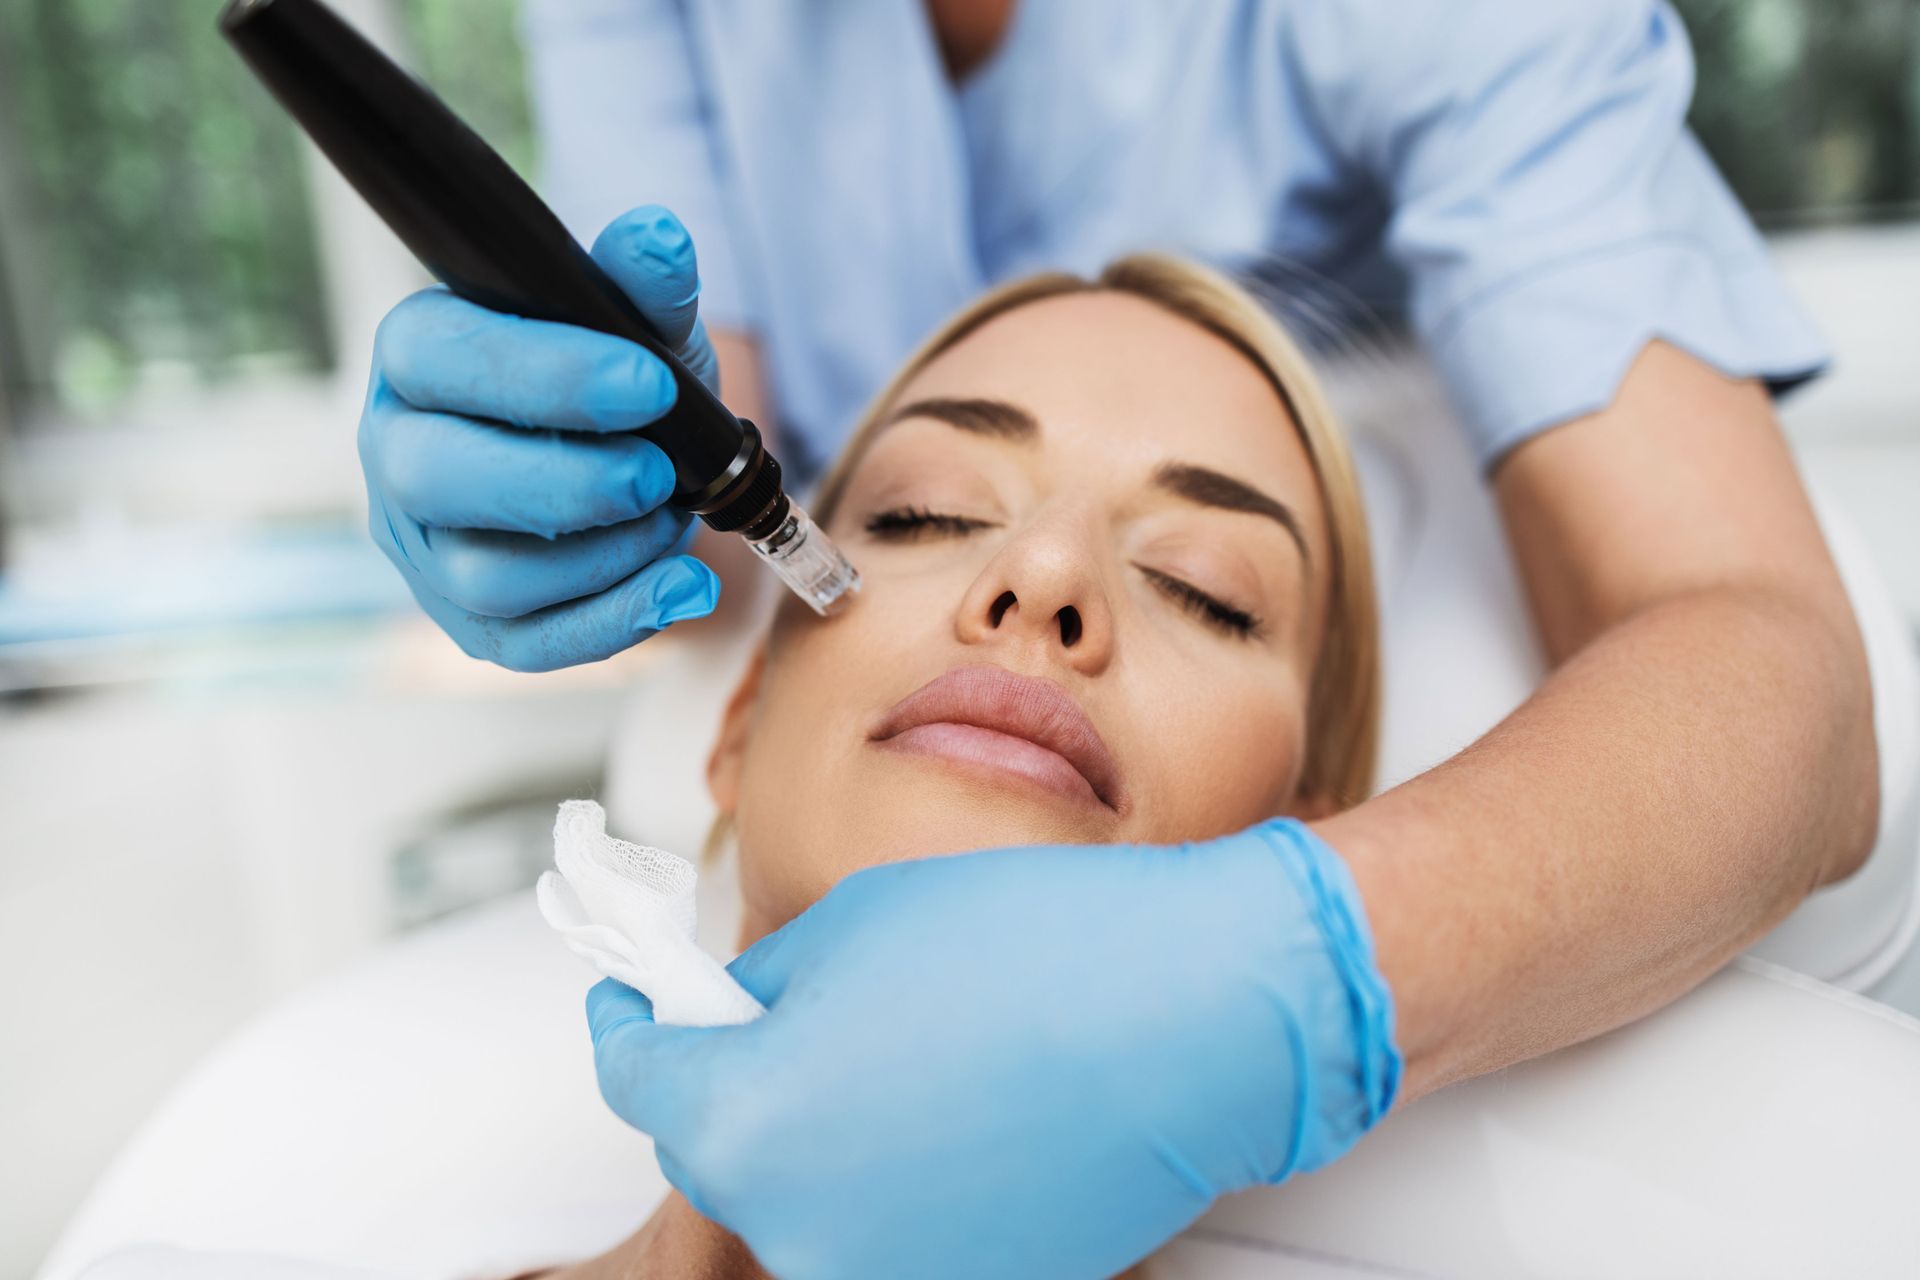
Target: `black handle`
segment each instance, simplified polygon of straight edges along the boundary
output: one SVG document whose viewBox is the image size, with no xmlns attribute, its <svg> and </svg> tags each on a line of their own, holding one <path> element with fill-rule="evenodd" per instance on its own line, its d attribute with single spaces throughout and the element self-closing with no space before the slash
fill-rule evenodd
<svg viewBox="0 0 1920 1280">
<path fill-rule="evenodd" d="M 646 430 L 676 466 L 675 504 L 703 514 L 718 527 L 743 528 L 764 511 L 731 511 L 752 488 L 756 506 L 779 494 L 778 471 L 751 424 L 738 419 L 674 356 L 651 325 L 511 166 L 426 86 L 400 68 L 319 0 L 230 0 L 219 18 L 220 29 L 282 105 L 427 269 L 460 296 L 493 310 L 599 330 L 640 344 L 667 363 L 677 384 L 677 406 Z"/>
</svg>

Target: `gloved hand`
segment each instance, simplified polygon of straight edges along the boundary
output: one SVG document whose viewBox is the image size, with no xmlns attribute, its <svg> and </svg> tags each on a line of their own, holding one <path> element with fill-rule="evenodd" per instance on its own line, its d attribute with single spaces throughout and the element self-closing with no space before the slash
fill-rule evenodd
<svg viewBox="0 0 1920 1280">
<path fill-rule="evenodd" d="M 672 463 L 640 430 L 674 404 L 676 387 L 664 363 L 636 344 L 588 329 L 503 315 L 431 287 L 400 302 L 381 324 L 358 444 L 369 491 L 371 532 L 426 611 L 467 653 L 515 670 L 541 671 L 608 658 L 676 621 L 711 613 L 720 589 L 716 575 L 684 551 L 691 517 L 662 505 L 674 489 Z M 702 381 L 717 387 L 717 363 L 697 314 L 698 276 L 692 241 L 671 212 L 649 205 L 618 218 L 600 235 L 591 253 Z"/>
<path fill-rule="evenodd" d="M 741 1028 L 695 1029 L 655 1025 L 646 998 L 609 980 L 588 997 L 601 1092 L 623 1120 L 653 1135 L 662 1169 L 699 1211 L 742 1236 L 765 1267 L 785 1280 L 891 1276 L 1060 1280 L 1109 1278 L 1178 1233 L 1220 1195 L 1322 1166 L 1341 1155 L 1388 1110 L 1399 1080 L 1390 994 L 1376 966 L 1360 896 L 1340 858 L 1299 822 L 1277 819 L 1225 839 L 1177 847 L 1063 847 L 997 851 L 887 865 L 857 873 L 731 966 L 769 1014 Z"/>
</svg>

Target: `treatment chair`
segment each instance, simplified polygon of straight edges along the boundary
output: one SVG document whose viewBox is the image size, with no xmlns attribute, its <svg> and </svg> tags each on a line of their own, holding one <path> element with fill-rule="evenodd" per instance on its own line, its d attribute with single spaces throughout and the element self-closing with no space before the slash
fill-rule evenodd
<svg viewBox="0 0 1920 1280">
<path fill-rule="evenodd" d="M 1164 1256 L 1165 1273 L 1183 1280 L 1348 1276 L 1910 1276 L 1919 1274 L 1920 1022 L 1857 994 L 1912 986 L 1920 812 L 1920 688 L 1910 635 L 1844 518 L 1821 510 L 1865 633 L 1874 682 L 1882 787 L 1880 843 L 1864 871 L 1812 899 L 1746 958 L 1662 1012 L 1592 1042 L 1440 1093 L 1392 1115 L 1345 1160 L 1312 1176 L 1224 1201 Z M 332 1277 L 351 1267 L 393 1276 L 497 1276 L 601 1249 L 633 1229 L 665 1189 L 646 1141 L 609 1115 L 596 1094 L 581 999 L 594 977 L 545 929 L 528 894 L 490 904 L 396 942 L 376 958 L 287 1002 L 230 1038 L 189 1077 L 126 1147 L 71 1224 L 43 1273 L 52 1280 L 243 1276 Z M 1350 403 L 1378 537 L 1387 667 L 1383 783 L 1401 780 L 1464 746 L 1528 694 L 1544 668 L 1484 488 L 1455 434 L 1398 431 L 1408 394 Z M 685 649 L 633 694 L 604 795 L 616 833 L 688 852 L 700 847 L 709 821 L 702 772 L 707 735 L 743 655 Z M 734 924 L 723 867 L 706 877 L 702 940 L 724 948 Z M 688 726 L 685 750 L 662 750 L 662 723 Z M 282 1272 L 248 1253 L 306 1260 Z M 229 1253 L 184 1256 L 153 1245 Z"/>
</svg>

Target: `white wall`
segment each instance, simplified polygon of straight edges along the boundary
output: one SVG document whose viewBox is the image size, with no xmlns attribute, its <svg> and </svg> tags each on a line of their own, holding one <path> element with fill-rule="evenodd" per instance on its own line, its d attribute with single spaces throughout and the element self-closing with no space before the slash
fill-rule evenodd
<svg viewBox="0 0 1920 1280">
<path fill-rule="evenodd" d="M 0 715 L 0 934 L 6 968 L 0 990 L 0 1277 L 27 1277 L 89 1185 L 138 1122 L 219 1038 L 296 985 L 362 957 L 395 928 L 394 852 L 450 813 L 539 787 L 572 794 L 599 776 L 627 667 L 571 680 L 473 676 L 445 641 L 413 623 L 376 628 L 349 646 L 366 652 L 349 680 L 302 679 L 280 687 L 195 688 L 191 678 L 76 696 Z M 439 655 L 422 670 L 410 657 L 418 641 Z"/>
</svg>

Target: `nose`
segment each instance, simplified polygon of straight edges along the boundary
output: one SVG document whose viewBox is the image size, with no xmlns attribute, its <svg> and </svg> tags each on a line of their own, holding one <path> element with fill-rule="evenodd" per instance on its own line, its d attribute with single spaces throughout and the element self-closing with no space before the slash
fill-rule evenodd
<svg viewBox="0 0 1920 1280">
<path fill-rule="evenodd" d="M 956 618 L 957 636 L 966 644 L 1016 644 L 1043 647 L 1049 657 L 1085 674 L 1096 674 L 1111 661 L 1114 636 L 1113 613 L 1094 547 L 1064 519 L 1026 530 L 1002 546 L 969 587 Z"/>
</svg>

